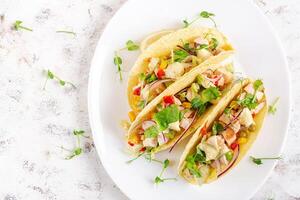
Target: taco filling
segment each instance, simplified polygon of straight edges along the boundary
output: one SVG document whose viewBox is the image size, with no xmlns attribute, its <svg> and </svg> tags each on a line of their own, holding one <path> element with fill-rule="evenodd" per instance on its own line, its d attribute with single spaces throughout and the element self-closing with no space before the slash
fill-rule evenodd
<svg viewBox="0 0 300 200">
<path fill-rule="evenodd" d="M 218 40 L 211 35 L 212 34 L 207 33 L 204 37 L 200 37 L 188 42 L 182 42 L 169 52 L 169 54 L 161 57 L 153 57 L 147 58 L 145 65 L 147 66 L 146 71 L 139 74 L 139 80 L 137 84 L 133 87 L 131 92 L 134 97 L 136 106 L 141 111 L 147 104 L 149 102 L 157 96 L 163 91 L 172 83 L 177 79 L 189 71 L 193 68 L 209 58 L 209 57 L 217 55 L 224 51 L 229 50 L 219 44 Z"/>
<path fill-rule="evenodd" d="M 221 115 L 212 124 L 209 130 L 206 130 L 206 127 L 202 128 L 200 132 L 202 138 L 201 140 L 185 159 L 185 165 L 182 171 L 182 176 L 192 183 L 202 184 L 214 180 L 226 172 L 230 168 L 233 166 L 239 155 L 240 146 L 246 144 L 250 135 L 256 128 L 255 117 L 266 105 L 264 90 L 261 80 L 256 80 L 256 81 L 245 86 L 236 98 L 229 104 Z"/>
<path fill-rule="evenodd" d="M 197 76 L 193 83 L 188 86 L 174 95 L 164 96 L 161 103 L 160 103 L 150 112 L 143 119 L 133 130 L 128 137 L 128 147 L 135 152 L 152 151 L 170 143 L 175 141 L 178 142 L 183 135 L 192 127 L 200 116 L 204 114 L 211 105 L 216 104 L 218 99 L 222 96 L 227 87 L 233 82 L 233 73 L 221 67 L 215 70 L 208 69 L 201 74 Z"/>
</svg>

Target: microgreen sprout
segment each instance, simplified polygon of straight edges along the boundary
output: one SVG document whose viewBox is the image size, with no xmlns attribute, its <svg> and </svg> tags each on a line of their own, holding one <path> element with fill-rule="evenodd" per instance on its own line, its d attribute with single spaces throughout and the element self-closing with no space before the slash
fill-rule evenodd
<svg viewBox="0 0 300 200">
<path fill-rule="evenodd" d="M 119 77 L 121 81 L 123 80 L 122 71 L 122 59 L 119 54 L 122 50 L 134 51 L 139 49 L 139 45 L 132 41 L 133 40 L 128 40 L 125 45 L 126 46 L 122 48 L 116 51 L 115 50 L 115 55 L 113 59 L 113 63 L 114 63 L 116 67 L 117 65 L 117 73 L 119 73 Z"/>
<path fill-rule="evenodd" d="M 159 176 L 156 176 L 154 180 L 155 184 L 163 183 L 163 182 L 167 181 L 172 180 L 176 181 L 178 179 L 174 178 L 163 178 L 162 176 L 167 167 L 169 166 L 170 162 L 167 158 L 165 161 L 164 159 L 163 166 L 161 173 L 160 172 Z"/>
<path fill-rule="evenodd" d="M 251 161 L 256 164 L 259 165 L 263 164 L 262 160 L 277 160 L 282 158 L 280 157 L 272 157 L 258 158 L 251 156 L 250 157 Z"/>
<path fill-rule="evenodd" d="M 61 30 L 57 30 L 56 33 L 61 33 L 70 34 L 76 36 L 76 33 L 72 31 Z"/>
<path fill-rule="evenodd" d="M 77 140 L 77 144 L 75 148 L 73 150 L 69 151 L 70 153 L 71 154 L 64 159 L 69 160 L 75 157 L 76 156 L 80 155 L 83 151 L 82 147 L 81 146 L 81 137 L 88 137 L 83 134 L 86 133 L 82 130 L 73 130 L 73 134 L 76 138 Z M 62 147 L 65 151 L 67 149 L 65 149 Z"/>
<path fill-rule="evenodd" d="M 203 11 L 201 12 L 200 13 L 197 18 L 196 18 L 191 21 L 190 22 L 185 19 L 184 21 L 183 19 L 184 28 L 187 28 L 188 27 L 195 22 L 202 18 L 208 19 L 212 21 L 215 27 L 217 28 L 217 25 L 214 19 L 212 18 L 216 15 L 207 11 Z"/>
<path fill-rule="evenodd" d="M 270 105 L 268 109 L 268 113 L 275 115 L 273 114 L 275 114 L 277 110 L 276 105 L 279 100 L 279 97 L 277 97 L 274 102 Z"/>
<path fill-rule="evenodd" d="M 20 30 L 21 29 L 29 31 L 33 32 L 31 31 L 34 31 L 30 28 L 26 27 L 22 25 L 23 22 L 19 20 L 17 20 L 16 22 L 15 20 L 14 26 L 15 30 Z"/>
<path fill-rule="evenodd" d="M 45 90 L 47 82 L 48 82 L 48 79 L 52 79 L 58 81 L 58 82 L 61 86 L 65 86 L 67 84 L 71 85 L 72 87 L 76 88 L 76 86 L 72 83 L 68 81 L 63 80 L 60 78 L 58 76 L 48 69 L 46 72 L 47 73 L 46 75 L 47 77 L 44 84 L 43 89 L 44 90 Z"/>
</svg>

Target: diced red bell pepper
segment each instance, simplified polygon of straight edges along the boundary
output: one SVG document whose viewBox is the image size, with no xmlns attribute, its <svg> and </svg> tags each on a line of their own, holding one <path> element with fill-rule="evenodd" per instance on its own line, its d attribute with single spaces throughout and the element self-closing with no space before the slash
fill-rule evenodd
<svg viewBox="0 0 300 200">
<path fill-rule="evenodd" d="M 200 132 L 202 136 L 206 135 L 207 133 L 207 131 L 206 124 L 201 130 Z"/>
<path fill-rule="evenodd" d="M 165 75 L 165 71 L 163 69 L 159 68 L 157 71 L 156 75 L 158 79 L 163 79 L 163 78 Z"/>
<path fill-rule="evenodd" d="M 174 97 L 172 96 L 165 96 L 164 95 L 163 100 L 166 105 L 170 105 L 175 103 Z"/>
<path fill-rule="evenodd" d="M 231 144 L 230 147 L 233 151 L 236 147 L 238 147 L 239 144 L 236 142 L 235 142 Z"/>
<path fill-rule="evenodd" d="M 144 152 L 146 149 L 146 147 L 144 147 L 139 150 L 140 152 Z"/>
<path fill-rule="evenodd" d="M 129 141 L 128 140 L 128 144 L 131 146 L 134 146 L 135 144 Z"/>
<path fill-rule="evenodd" d="M 134 89 L 133 94 L 139 96 L 140 96 L 141 92 L 141 87 L 138 87 Z"/>
</svg>

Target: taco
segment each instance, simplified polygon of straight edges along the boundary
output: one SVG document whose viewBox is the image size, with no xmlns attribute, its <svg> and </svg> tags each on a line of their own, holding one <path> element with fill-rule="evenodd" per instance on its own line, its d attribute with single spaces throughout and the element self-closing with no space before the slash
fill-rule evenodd
<svg viewBox="0 0 300 200">
<path fill-rule="evenodd" d="M 127 92 L 129 104 L 133 111 L 137 113 L 141 111 L 144 107 L 176 80 L 209 58 L 218 55 L 223 52 L 231 51 L 233 48 L 224 35 L 215 29 L 201 27 L 203 28 L 190 28 L 180 29 L 172 32 L 170 31 L 159 32 L 151 36 L 143 42 L 143 50 L 130 72 L 128 82 Z"/>
<path fill-rule="evenodd" d="M 231 95 L 219 102 L 220 107 L 213 110 L 191 138 L 186 146 L 179 163 L 179 175 L 192 184 L 199 184 L 208 183 L 215 180 L 226 173 L 240 161 L 255 140 L 262 125 L 267 109 L 266 99 L 263 86 L 261 80 L 251 81 L 247 79 L 234 86 L 231 90 Z"/>
<path fill-rule="evenodd" d="M 155 153 L 164 150 L 173 146 L 178 142 L 193 133 L 201 124 L 203 120 L 211 111 L 214 107 L 218 106 L 218 101 L 227 96 L 233 83 L 232 58 L 232 53 L 228 52 L 212 58 L 205 62 L 199 68 L 195 68 L 179 79 L 165 90 L 145 107 L 138 115 L 130 127 L 127 136 L 127 143 L 130 150 L 135 153 L 143 152 L 145 151 Z"/>
</svg>

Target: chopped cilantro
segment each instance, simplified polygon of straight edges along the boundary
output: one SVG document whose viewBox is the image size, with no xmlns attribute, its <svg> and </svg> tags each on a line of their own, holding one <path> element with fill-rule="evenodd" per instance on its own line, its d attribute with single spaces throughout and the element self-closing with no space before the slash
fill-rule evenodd
<svg viewBox="0 0 300 200">
<path fill-rule="evenodd" d="M 218 123 L 214 123 L 212 127 L 212 134 L 215 135 L 224 130 L 224 129 L 223 125 L 217 122 Z"/>
<path fill-rule="evenodd" d="M 184 60 L 188 55 L 189 57 L 189 53 L 187 51 L 180 49 L 176 50 L 173 51 L 174 57 L 175 58 L 173 58 L 175 62 L 180 62 Z"/>
<path fill-rule="evenodd" d="M 144 134 L 146 138 L 153 138 L 157 137 L 158 133 L 160 132 L 157 126 L 153 126 L 149 127 L 149 128 L 145 130 Z"/>
<path fill-rule="evenodd" d="M 155 112 L 154 119 L 156 123 L 157 123 L 160 130 L 162 131 L 166 129 L 167 129 L 169 124 L 178 121 L 180 118 L 180 111 L 178 108 L 178 106 L 173 104 L 173 105 L 167 107 L 156 113 Z"/>
<path fill-rule="evenodd" d="M 248 93 L 245 97 L 244 99 L 240 100 L 237 101 L 240 106 L 241 104 L 241 106 L 249 108 L 250 110 L 255 108 L 258 105 L 254 95 Z"/>
</svg>

